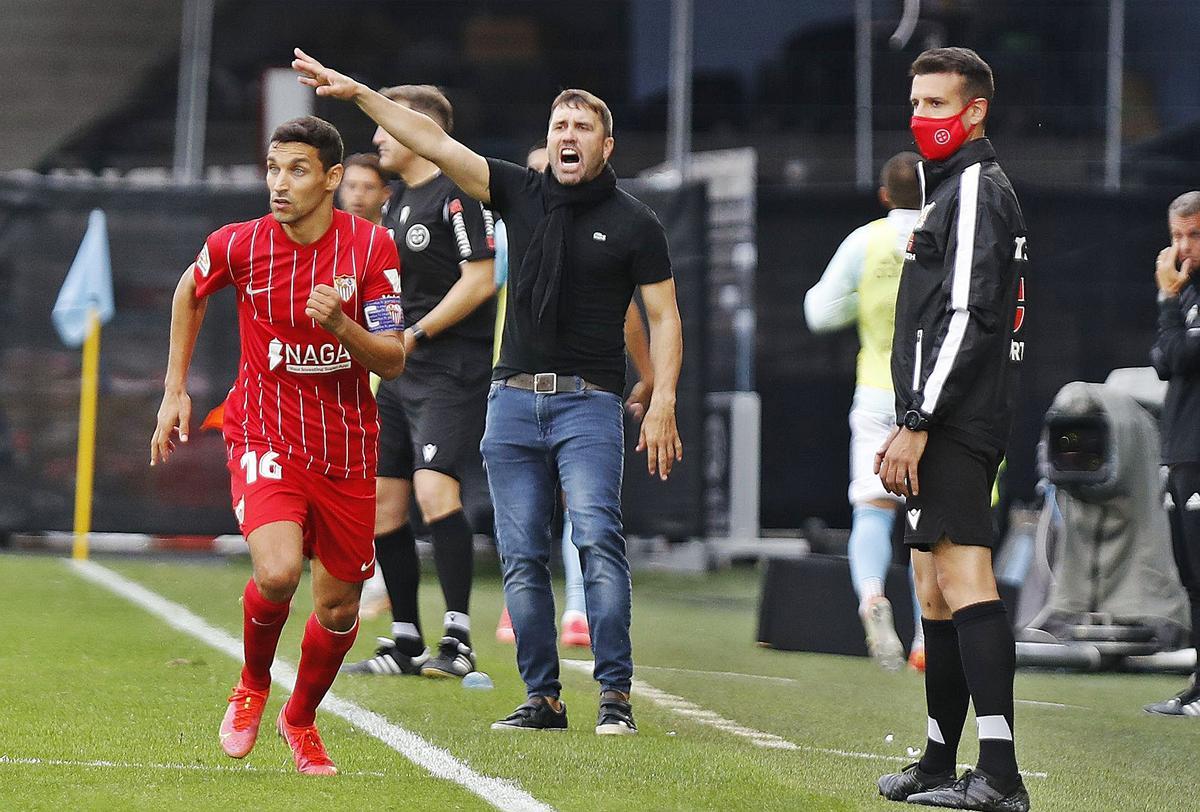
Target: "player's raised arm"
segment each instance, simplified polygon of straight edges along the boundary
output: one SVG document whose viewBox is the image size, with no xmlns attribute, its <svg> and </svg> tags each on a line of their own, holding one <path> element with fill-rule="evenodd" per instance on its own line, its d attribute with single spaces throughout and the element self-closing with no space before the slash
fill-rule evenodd
<svg viewBox="0 0 1200 812">
<path fill-rule="evenodd" d="M 380 126 L 397 140 L 421 156 L 433 162 L 469 196 L 485 204 L 490 204 L 488 164 L 485 159 L 448 135 L 439 125 L 427 116 L 390 100 L 367 86 L 324 65 L 296 47 L 292 63 L 301 83 L 314 88 L 317 95 L 353 101 Z"/>
<path fill-rule="evenodd" d="M 189 266 L 182 276 L 173 295 L 168 366 L 164 382 L 164 394 L 157 416 L 157 424 L 150 445 L 150 464 L 154 465 L 159 461 L 165 462 L 174 449 L 174 443 L 171 438 L 172 432 L 177 432 L 181 442 L 187 442 L 191 412 L 191 400 L 186 390 L 187 376 L 196 341 L 207 307 L 207 298 L 198 297 L 193 267 Z"/>
</svg>

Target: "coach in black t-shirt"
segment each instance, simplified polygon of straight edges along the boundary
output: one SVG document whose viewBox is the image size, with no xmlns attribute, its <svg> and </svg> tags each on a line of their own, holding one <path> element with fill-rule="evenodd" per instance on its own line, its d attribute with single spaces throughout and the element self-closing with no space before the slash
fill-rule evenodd
<svg viewBox="0 0 1200 812">
<path fill-rule="evenodd" d="M 482 446 L 495 508 L 497 538 L 504 567 L 505 596 L 517 638 L 517 659 L 529 700 L 493 728 L 565 728 L 548 563 L 551 550 L 550 527 L 558 485 L 564 490 L 583 564 L 588 617 L 601 692 L 597 734 L 636 734 L 629 698 L 633 662 L 629 638 L 631 585 L 621 525 L 620 490 L 623 462 L 622 392 L 624 381 L 622 321 L 635 287 L 639 288 L 648 314 L 654 387 L 637 446 L 648 451 L 648 470 L 664 479 L 683 452 L 673 412 L 682 354 L 681 328 L 664 232 L 651 211 L 618 188 L 608 160 L 613 150 L 612 117 L 604 102 L 584 90 L 566 90 L 552 102 L 548 134 L 549 168 L 541 174 L 501 161 L 485 159 L 450 137 L 429 118 L 394 103 L 352 79 L 327 68 L 298 49 L 292 66 L 319 95 L 352 100 L 399 142 L 436 164 L 469 195 L 494 209 L 507 223 L 509 246 L 508 304 L 500 358 L 488 397 L 487 423 Z"/>
</svg>

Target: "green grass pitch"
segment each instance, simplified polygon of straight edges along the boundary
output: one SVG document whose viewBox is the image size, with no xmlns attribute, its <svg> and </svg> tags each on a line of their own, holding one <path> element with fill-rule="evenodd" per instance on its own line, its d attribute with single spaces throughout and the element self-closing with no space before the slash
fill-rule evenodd
<svg viewBox="0 0 1200 812">
<path fill-rule="evenodd" d="M 865 659 L 768 651 L 754 646 L 758 577 L 749 570 L 704 575 L 635 574 L 633 634 L 637 679 L 648 688 L 634 695 L 639 737 L 595 737 L 596 688 L 586 669 L 565 668 L 562 681 L 572 729 L 564 734 L 493 733 L 488 725 L 524 699 L 511 647 L 496 643 L 492 632 L 501 601 L 498 578 L 485 573 L 477 578 L 472 615 L 480 668 L 490 673 L 497 687 L 487 692 L 415 677 L 339 677 L 333 691 L 444 748 L 475 772 L 512 781 L 543 804 L 562 810 L 879 810 L 909 808 L 878 799 L 873 781 L 906 761 L 906 748 L 922 746 L 925 721 L 922 682 L 916 673 L 885 674 Z M 239 666 L 233 659 L 78 574 L 61 558 L 0 556 L 0 605 L 6 609 L 0 644 L 0 809 L 484 809 L 488 802 L 453 781 L 434 777 L 383 743 L 324 711 L 317 716 L 326 743 L 343 774 L 331 779 L 296 776 L 288 752 L 269 725 L 287 692 L 275 688 L 256 750 L 244 761 L 229 760 L 219 751 L 216 730 Z M 1152 718 L 1141 713 L 1141 704 L 1170 695 L 1183 685 L 1180 676 L 1081 675 L 1023 672 L 1017 678 L 1016 746 L 1036 810 L 1180 810 L 1200 808 L 1193 782 L 1200 720 Z M 245 560 L 215 564 L 101 559 L 101 563 L 201 616 L 214 626 L 240 637 L 239 595 L 249 572 Z M 305 578 L 280 646 L 280 658 L 296 663 L 303 621 L 310 609 Z M 440 589 L 429 579 L 422 586 L 423 619 L 430 638 L 441 618 Z M 352 658 L 370 656 L 376 634 L 388 634 L 387 618 L 364 622 Z M 969 718 L 959 761 L 974 761 L 974 721 Z"/>
</svg>

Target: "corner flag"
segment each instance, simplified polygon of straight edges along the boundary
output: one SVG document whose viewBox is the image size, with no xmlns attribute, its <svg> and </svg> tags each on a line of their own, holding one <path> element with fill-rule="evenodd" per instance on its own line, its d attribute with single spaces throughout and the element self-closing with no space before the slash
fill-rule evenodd
<svg viewBox="0 0 1200 812">
<path fill-rule="evenodd" d="M 72 347 L 82 347 L 81 391 L 75 501 L 73 558 L 87 559 L 92 510 L 99 361 L 100 327 L 114 316 L 110 255 L 105 214 L 99 209 L 93 209 L 89 216 L 88 227 L 75 258 L 69 270 L 51 314 L 53 323 L 62 341 Z"/>
<path fill-rule="evenodd" d="M 89 311 L 94 310 L 101 325 L 110 320 L 114 313 L 110 257 L 106 219 L 103 210 L 93 209 L 89 216 L 88 227 L 52 310 L 52 321 L 62 341 L 70 347 L 79 347 L 89 335 Z"/>
</svg>

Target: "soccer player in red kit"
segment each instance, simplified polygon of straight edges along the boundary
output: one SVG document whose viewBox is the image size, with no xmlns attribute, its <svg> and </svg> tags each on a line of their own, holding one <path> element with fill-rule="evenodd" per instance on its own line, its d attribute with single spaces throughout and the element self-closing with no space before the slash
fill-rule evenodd
<svg viewBox="0 0 1200 812">
<path fill-rule="evenodd" d="M 306 557 L 311 559 L 314 612 L 305 627 L 295 688 L 276 725 L 292 750 L 297 769 L 304 774 L 336 774 L 315 726 L 315 712 L 355 639 L 361 585 L 374 571 L 373 533 L 378 422 L 367 370 L 389 379 L 401 373 L 405 363 L 399 295 L 399 263 L 395 244 L 383 228 L 333 207 L 334 194 L 342 178 L 342 140 L 334 126 L 309 115 L 284 123 L 273 132 L 266 161 L 271 214 L 253 221 L 226 225 L 209 236 L 194 263 L 183 275 L 174 293 L 165 391 L 151 444 L 151 465 L 167 459 L 174 449 L 173 433 L 186 443 L 192 407 L 186 389 L 188 367 L 210 294 L 229 285 L 236 289 L 241 345 L 238 379 L 226 398 L 223 431 L 227 447 L 233 507 L 251 554 L 254 574 L 243 592 L 245 664 L 220 728 L 221 747 L 230 757 L 243 758 L 253 748 L 270 688 L 270 667 Z"/>
</svg>

